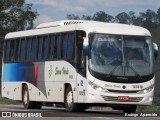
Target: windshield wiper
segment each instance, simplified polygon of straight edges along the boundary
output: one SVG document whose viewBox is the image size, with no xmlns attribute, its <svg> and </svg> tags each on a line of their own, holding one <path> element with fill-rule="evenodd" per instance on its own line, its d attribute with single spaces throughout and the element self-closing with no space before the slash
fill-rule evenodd
<svg viewBox="0 0 160 120">
<path fill-rule="evenodd" d="M 135 73 L 138 77 L 140 79 L 142 79 L 140 75 L 135 69 L 133 66 L 128 63 L 127 62 L 127 66 L 129 66 Z"/>
<path fill-rule="evenodd" d="M 115 66 L 108 75 L 110 78 L 111 74 L 112 76 L 113 74 L 117 69 L 118 68 L 123 64 L 118 64 L 120 65 Z"/>
</svg>

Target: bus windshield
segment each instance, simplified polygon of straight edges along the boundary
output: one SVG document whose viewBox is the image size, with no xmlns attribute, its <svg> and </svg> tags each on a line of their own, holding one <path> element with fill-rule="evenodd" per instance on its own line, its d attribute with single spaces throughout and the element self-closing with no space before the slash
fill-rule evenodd
<svg viewBox="0 0 160 120">
<path fill-rule="evenodd" d="M 151 37 L 143 36 L 139 36 L 119 35 L 111 35 L 107 34 L 91 33 L 89 39 L 90 52 L 89 63 L 89 68 L 94 72 L 101 74 L 106 74 L 114 76 L 140 76 L 144 76 L 148 75 L 153 74 L 153 55 Z"/>
</svg>

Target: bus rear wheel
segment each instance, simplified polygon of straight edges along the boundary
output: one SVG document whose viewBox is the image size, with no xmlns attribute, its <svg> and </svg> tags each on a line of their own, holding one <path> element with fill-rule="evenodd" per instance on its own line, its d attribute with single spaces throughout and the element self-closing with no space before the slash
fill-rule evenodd
<svg viewBox="0 0 160 120">
<path fill-rule="evenodd" d="M 23 88 L 22 97 L 23 104 L 25 109 L 41 109 L 42 105 L 42 102 L 30 101 L 29 96 L 28 86 L 26 84 Z"/>
<path fill-rule="evenodd" d="M 23 104 L 25 109 L 33 109 L 35 104 L 34 103 L 34 102 L 29 100 L 29 94 L 28 87 L 26 84 L 23 88 L 22 97 Z"/>
</svg>

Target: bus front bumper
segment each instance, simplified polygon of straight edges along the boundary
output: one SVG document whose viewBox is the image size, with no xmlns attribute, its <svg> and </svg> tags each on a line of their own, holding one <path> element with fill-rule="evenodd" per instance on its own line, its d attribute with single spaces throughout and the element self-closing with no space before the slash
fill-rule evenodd
<svg viewBox="0 0 160 120">
<path fill-rule="evenodd" d="M 121 93 L 107 92 L 109 93 L 100 92 L 96 90 L 92 89 L 93 90 L 88 91 L 88 93 L 85 100 L 86 103 L 101 103 L 106 104 L 104 103 L 109 104 L 121 104 L 138 105 L 152 105 L 153 99 L 154 89 L 153 89 L 149 92 L 144 94 L 132 93 Z M 123 99 L 118 99 L 120 98 L 125 98 Z M 125 99 L 126 98 L 128 99 Z"/>
</svg>

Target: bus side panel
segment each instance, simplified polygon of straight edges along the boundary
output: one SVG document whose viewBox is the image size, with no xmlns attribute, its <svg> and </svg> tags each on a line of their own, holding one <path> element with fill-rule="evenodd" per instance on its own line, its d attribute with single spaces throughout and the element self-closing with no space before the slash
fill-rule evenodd
<svg viewBox="0 0 160 120">
<path fill-rule="evenodd" d="M 14 87 L 14 100 L 22 100 L 22 83 L 20 82 L 15 83 L 17 82 L 14 83 L 15 84 Z M 13 84 L 13 83 L 12 83 L 12 84 Z"/>
<path fill-rule="evenodd" d="M 14 89 L 15 85 L 11 82 L 2 82 L 2 87 L 1 85 L 2 89 L 2 93 L 1 91 L 2 95 L 2 97 L 5 97 L 10 99 L 14 99 L 14 95 L 13 92 L 14 94 Z"/>
<path fill-rule="evenodd" d="M 43 71 L 43 75 L 45 76 L 42 76 L 41 71 L 42 69 L 39 69 L 38 80 L 38 86 L 40 90 L 44 95 L 47 99 L 47 101 L 60 102 L 64 102 L 65 86 L 66 83 L 71 85 L 73 90 L 74 95 L 74 99 L 77 103 L 77 94 L 76 90 L 77 82 L 76 83 L 77 77 L 77 73 L 75 69 L 69 62 L 63 61 L 47 61 L 49 62 L 45 62 L 45 70 Z M 34 63 L 36 64 L 41 68 L 40 65 L 41 67 L 40 63 Z"/>
<path fill-rule="evenodd" d="M 7 63 L 3 65 L 2 86 L 2 96 L 5 97 L 16 100 L 21 100 L 22 98 L 22 83 L 26 83 L 28 85 L 29 89 L 34 88 L 35 90 L 37 83 L 35 74 L 36 72 L 35 66 L 34 64 L 30 62 L 31 63 Z M 32 94 L 30 96 L 31 100 L 35 100 L 35 94 L 36 93 L 28 91 Z M 33 97 L 32 95 L 33 93 Z"/>
<path fill-rule="evenodd" d="M 64 86 L 63 88 L 64 84 L 61 82 L 46 82 L 46 81 L 44 82 L 40 81 L 39 84 L 39 91 L 40 93 L 37 97 L 37 101 L 42 100 L 40 101 L 55 102 L 64 102 L 63 97 L 64 99 L 64 94 L 63 90 L 64 92 Z"/>
<path fill-rule="evenodd" d="M 79 74 L 77 76 L 77 80 L 78 88 L 77 86 L 78 91 L 77 89 L 78 101 L 76 102 L 80 103 L 84 103 L 85 102 L 85 98 L 87 94 L 86 95 L 87 89 L 87 79 L 82 76 Z"/>
<path fill-rule="evenodd" d="M 51 62 L 47 62 L 23 63 L 12 63 L 4 64 L 3 69 L 2 91 L 2 96 L 8 98 L 17 100 L 21 100 L 22 98 L 22 83 L 28 84 L 27 85 L 29 90 L 30 100 L 33 101 L 43 101 L 60 102 L 64 102 L 65 86 L 66 83 L 71 85 L 73 90 L 74 97 L 74 101 L 77 102 L 77 89 L 78 91 L 77 84 L 77 73 L 74 67 L 69 63 L 65 61 L 49 61 Z"/>
<path fill-rule="evenodd" d="M 4 64 L 3 69 L 3 80 L 1 81 L 6 82 L 20 82 L 25 81 L 30 83 L 36 86 L 36 78 L 35 74 L 36 70 L 35 72 L 35 67 L 33 63 L 11 63 L 7 64 Z"/>
</svg>

